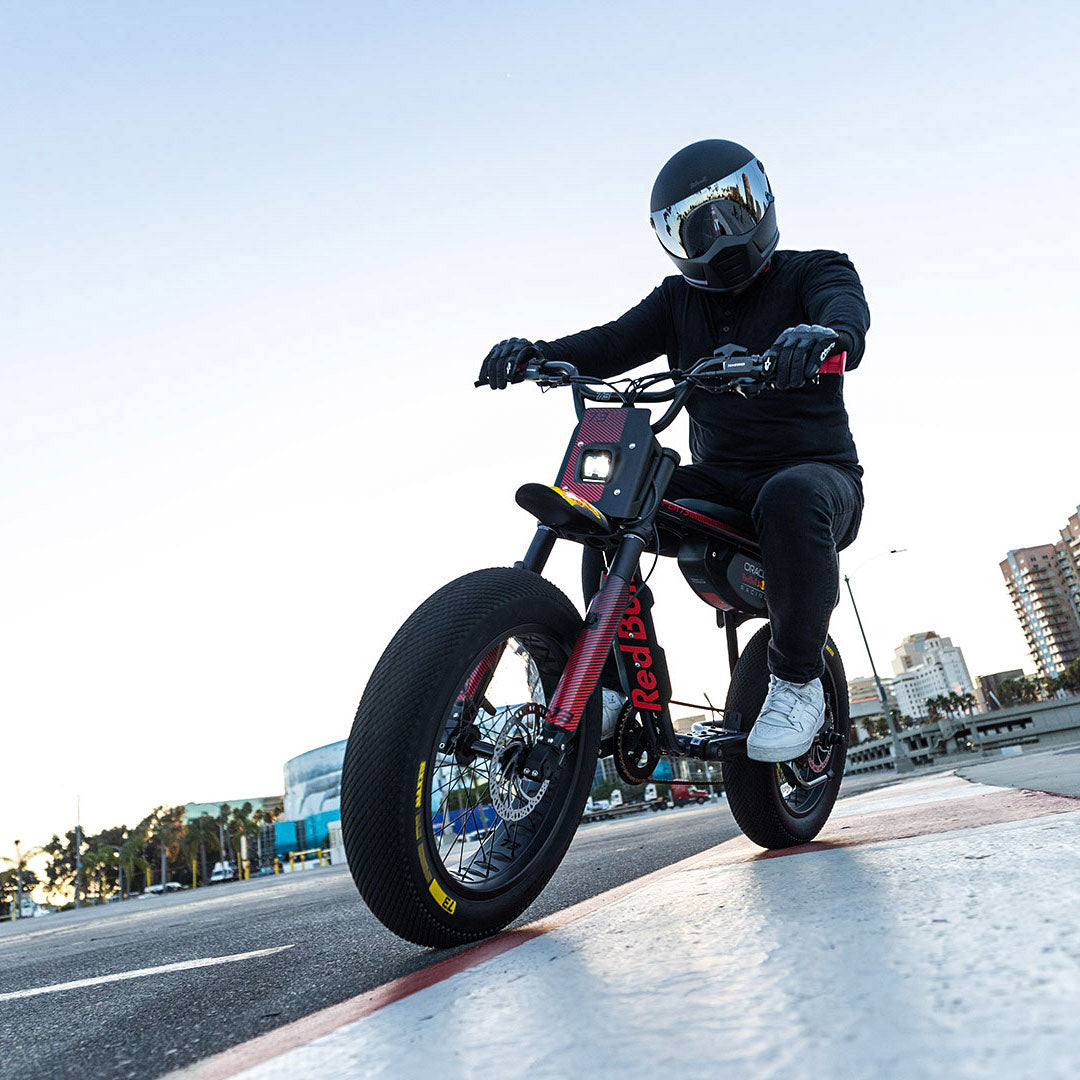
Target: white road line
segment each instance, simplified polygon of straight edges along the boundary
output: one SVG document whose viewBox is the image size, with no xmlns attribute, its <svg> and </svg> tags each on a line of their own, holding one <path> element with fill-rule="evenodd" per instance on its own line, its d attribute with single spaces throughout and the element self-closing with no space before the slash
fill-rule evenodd
<svg viewBox="0 0 1080 1080">
<path fill-rule="evenodd" d="M 237 954 L 173 963 L 156 967 L 140 969 L 97 977 L 76 980 L 59 984 L 4 993 L 0 993 L 0 1002 L 14 1000 L 71 989 L 88 987 L 165 973 L 203 968 L 278 953 L 296 946 L 292 944 Z"/>
<path fill-rule="evenodd" d="M 99 908 L 89 909 L 97 917 L 89 917 L 70 925 L 52 926 L 0 936 L 0 949 L 10 945 L 23 944 L 32 939 L 48 936 L 77 933 L 88 928 L 99 929 L 106 925 L 110 927 L 129 922 L 172 916 L 198 905 L 200 912 L 210 906 L 230 905 L 260 899 L 270 902 L 294 903 L 296 888 L 318 889 L 324 886 L 328 871 L 335 868 L 326 868 L 324 872 L 306 871 L 297 874 L 311 873 L 312 877 L 309 882 L 291 881 L 293 874 L 276 875 L 273 881 L 250 891 L 240 891 L 223 896 L 203 897 L 204 889 L 194 890 L 183 901 L 174 896 L 164 899 L 157 897 L 144 901 L 128 900 L 117 911 Z M 295 890 L 287 896 L 281 887 L 286 885 Z M 135 903 L 140 905 L 136 910 L 128 906 Z M 148 909 L 142 904 L 154 905 Z"/>
</svg>

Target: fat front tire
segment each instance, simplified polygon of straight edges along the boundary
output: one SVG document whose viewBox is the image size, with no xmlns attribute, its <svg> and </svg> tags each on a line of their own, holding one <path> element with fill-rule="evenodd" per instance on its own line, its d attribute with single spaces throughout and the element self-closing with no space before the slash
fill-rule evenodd
<svg viewBox="0 0 1080 1080">
<path fill-rule="evenodd" d="M 825 645 L 825 671 L 822 678 L 827 710 L 825 731 L 834 730 L 842 739 L 831 746 L 826 760 L 819 749 L 811 748 L 812 764 L 786 763 L 784 767 L 743 757 L 721 763 L 722 775 L 732 813 L 741 830 L 755 843 L 771 850 L 807 843 L 817 835 L 829 817 L 842 782 L 849 728 L 849 705 L 844 667 L 831 637 Z M 769 680 L 767 653 L 771 632 L 768 624 L 755 633 L 738 659 L 727 696 L 724 716 L 729 722 L 737 717 L 739 731 L 749 732 L 758 716 L 768 690 Z M 792 774 L 813 778 L 828 773 L 828 780 L 806 791 L 791 783 Z"/>
<path fill-rule="evenodd" d="M 376 917 L 397 935 L 424 946 L 448 947 L 474 941 L 502 929 L 530 905 L 558 867 L 576 831 L 593 779 L 602 723 L 600 691 L 592 695 L 562 766 L 545 789 L 511 781 L 508 796 L 501 785 L 510 770 L 494 764 L 522 757 L 542 725 L 542 717 L 582 626 L 582 617 L 564 594 L 540 575 L 518 568 L 493 568 L 465 575 L 436 592 L 409 617 L 380 658 L 360 701 L 346 749 L 341 786 L 342 831 L 349 867 L 361 895 Z M 471 745 L 487 747 L 488 757 L 465 764 L 441 748 L 454 730 L 464 692 L 483 700 Z M 493 655 L 517 665 L 528 677 L 515 688 L 498 659 L 487 690 L 468 691 Z M 476 763 L 488 770 L 474 775 Z"/>
</svg>

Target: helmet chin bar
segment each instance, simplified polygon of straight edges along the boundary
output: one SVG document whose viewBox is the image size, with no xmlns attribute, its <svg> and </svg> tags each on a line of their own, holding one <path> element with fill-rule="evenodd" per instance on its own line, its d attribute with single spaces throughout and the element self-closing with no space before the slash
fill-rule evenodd
<svg viewBox="0 0 1080 1080">
<path fill-rule="evenodd" d="M 684 259 L 666 252 L 679 271 L 691 286 L 706 291 L 721 293 L 737 293 L 748 287 L 768 266 L 779 239 L 774 209 L 771 205 L 764 218 L 750 235 L 739 237 L 719 237 L 700 259 Z"/>
</svg>

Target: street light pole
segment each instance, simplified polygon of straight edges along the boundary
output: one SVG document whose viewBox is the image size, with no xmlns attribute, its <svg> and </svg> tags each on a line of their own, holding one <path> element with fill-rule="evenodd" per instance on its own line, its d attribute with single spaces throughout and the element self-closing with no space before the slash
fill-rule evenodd
<svg viewBox="0 0 1080 1080">
<path fill-rule="evenodd" d="M 15 918 L 21 919 L 22 915 L 22 867 L 20 849 L 20 841 L 15 839 L 16 867 L 16 903 Z"/>
<path fill-rule="evenodd" d="M 857 606 L 854 597 L 849 576 L 845 574 L 844 578 L 864 643 L 877 689 L 880 702 L 890 731 L 893 755 L 894 771 L 907 771 L 901 768 L 901 748 L 897 729 L 889 710 L 886 692 L 875 665 Z"/>
<path fill-rule="evenodd" d="M 117 859 L 118 881 L 118 888 L 120 899 L 123 900 L 123 878 L 122 855 L 122 849 L 114 845 L 109 845 L 116 854 Z"/>
<path fill-rule="evenodd" d="M 81 883 L 82 869 L 81 846 L 82 841 L 81 826 L 81 809 L 80 796 L 77 795 L 77 818 L 75 834 L 75 857 L 76 867 L 75 890 L 75 907 L 80 909 L 82 905 L 81 896 Z"/>
</svg>

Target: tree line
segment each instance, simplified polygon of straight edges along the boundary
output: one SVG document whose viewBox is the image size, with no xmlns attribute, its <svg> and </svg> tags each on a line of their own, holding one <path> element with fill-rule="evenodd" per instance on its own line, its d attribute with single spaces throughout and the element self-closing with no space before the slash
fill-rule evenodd
<svg viewBox="0 0 1080 1080">
<path fill-rule="evenodd" d="M 1063 692 L 1067 694 L 1080 694 L 1080 658 L 1070 663 L 1059 676 L 1023 676 L 1018 679 L 1003 680 L 995 694 L 1004 708 L 1013 705 L 1033 703 L 1042 700 L 1049 700 Z"/>
<path fill-rule="evenodd" d="M 63 908 L 73 906 L 77 895 L 85 903 L 100 903 L 112 895 L 123 897 L 167 881 L 187 886 L 208 884 L 215 861 L 230 862 L 239 869 L 243 838 L 247 837 L 249 862 L 258 865 L 256 837 L 261 826 L 272 823 L 276 816 L 247 802 L 240 806 L 220 805 L 217 815 L 203 814 L 187 822 L 183 806 L 158 806 L 133 827 L 119 824 L 89 835 L 73 828 L 62 837 L 55 834 L 47 844 L 19 853 L 15 859 L 0 860 L 11 867 L 0 873 L 0 916 L 9 915 L 14 904 L 20 874 L 24 896 L 41 884 L 50 897 L 64 897 Z M 28 864 L 45 857 L 46 865 L 36 873 Z"/>
<path fill-rule="evenodd" d="M 1080 694 L 1080 658 L 1070 663 L 1060 675 L 1055 677 L 1031 676 L 1003 680 L 995 694 L 1002 707 L 1024 704 L 1053 699 L 1061 694 Z M 944 719 L 955 719 L 972 716 L 977 711 L 977 700 L 973 694 L 951 692 L 926 699 L 927 715 L 916 719 L 903 714 L 895 707 L 889 712 L 898 731 L 938 722 Z M 884 717 L 873 717 L 859 721 L 870 737 L 883 737 L 889 734 L 889 725 Z"/>
</svg>

